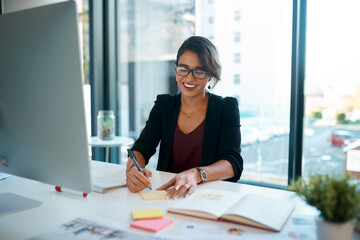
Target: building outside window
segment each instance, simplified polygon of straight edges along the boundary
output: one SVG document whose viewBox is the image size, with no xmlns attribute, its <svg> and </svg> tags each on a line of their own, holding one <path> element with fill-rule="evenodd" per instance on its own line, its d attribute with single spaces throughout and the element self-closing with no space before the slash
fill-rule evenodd
<svg viewBox="0 0 360 240">
<path fill-rule="evenodd" d="M 360 178 L 360 157 L 358 147 L 360 143 L 360 47 L 360 30 L 358 26 L 360 19 L 360 2 L 352 0 L 344 1 L 331 1 L 319 0 L 317 1 L 308 1 L 307 6 L 306 62 L 305 87 L 305 129 L 303 137 L 303 154 L 304 158 L 303 171 L 303 176 L 307 177 L 310 172 L 336 174 L 347 172 L 351 173 L 352 177 Z M 326 3 L 327 12 L 323 12 L 322 17 L 318 19 L 318 14 Z M 339 16 L 334 19 L 334 15 Z"/>
<path fill-rule="evenodd" d="M 208 30 L 215 36 L 214 44 L 218 47 L 223 68 L 221 81 L 211 92 L 224 96 L 233 96 L 239 99 L 242 138 L 242 155 L 244 159 L 244 171 L 241 180 L 286 185 L 288 180 L 289 142 L 290 105 L 292 22 L 292 1 L 275 0 L 271 1 L 266 0 L 234 1 L 228 4 L 224 4 L 219 0 L 214 0 L 214 8 L 210 9 L 215 17 L 213 27 L 207 26 L 195 30 L 197 35 L 208 36 Z M 196 25 L 201 25 L 208 20 L 195 12 Z M 238 39 L 241 34 L 241 48 L 234 38 Z M 237 84 L 239 79 L 241 71 L 241 85 Z M 207 6 L 199 6 L 198 9 L 205 9 Z M 227 14 L 233 11 L 235 15 Z M 240 22 L 240 10 L 242 21 Z"/>
</svg>

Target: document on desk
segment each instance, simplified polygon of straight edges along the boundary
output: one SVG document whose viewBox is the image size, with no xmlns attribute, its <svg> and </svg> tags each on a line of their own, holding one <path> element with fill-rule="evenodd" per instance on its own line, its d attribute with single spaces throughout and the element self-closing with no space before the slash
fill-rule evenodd
<svg viewBox="0 0 360 240">
<path fill-rule="evenodd" d="M 126 186 L 126 173 L 125 166 L 117 164 L 108 163 L 91 160 L 91 165 L 92 191 L 100 193 L 104 193 L 108 190 L 112 189 Z"/>
<path fill-rule="evenodd" d="M 80 217 L 75 219 L 48 230 L 41 234 L 33 237 L 28 240 L 101 240 L 105 239 L 109 240 L 126 239 L 135 240 L 139 239 L 146 240 L 169 239 L 180 239 L 180 238 L 167 235 L 163 234 L 151 234 L 151 235 L 132 230 L 129 226 L 122 223 L 113 221 L 108 219 L 104 219 L 91 217 Z"/>
</svg>

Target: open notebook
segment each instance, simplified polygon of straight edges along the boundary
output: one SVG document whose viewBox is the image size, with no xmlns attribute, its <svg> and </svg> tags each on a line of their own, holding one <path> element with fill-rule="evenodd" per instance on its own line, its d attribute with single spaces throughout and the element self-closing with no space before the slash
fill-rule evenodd
<svg viewBox="0 0 360 240">
<path fill-rule="evenodd" d="M 105 193 L 107 190 L 115 188 L 122 187 L 126 186 L 126 170 L 124 165 L 114 164 L 110 163 L 106 163 L 92 160 L 91 163 L 92 188 L 93 192 Z"/>
</svg>

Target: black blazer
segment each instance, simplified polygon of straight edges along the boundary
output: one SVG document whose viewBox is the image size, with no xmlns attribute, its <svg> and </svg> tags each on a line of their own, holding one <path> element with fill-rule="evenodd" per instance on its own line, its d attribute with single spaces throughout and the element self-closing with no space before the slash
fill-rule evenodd
<svg viewBox="0 0 360 240">
<path fill-rule="evenodd" d="M 241 141 L 240 128 L 240 119 L 237 98 L 229 97 L 223 98 L 208 92 L 209 96 L 207 110 L 205 120 L 205 126 L 203 140 L 202 156 L 201 165 L 206 166 L 214 163 L 220 160 L 228 160 L 231 164 L 234 170 L 235 176 L 226 180 L 235 182 L 240 179 L 241 174 L 243 170 L 243 160 L 240 154 L 241 151 L 240 146 Z M 133 151 L 139 151 L 144 156 L 146 165 L 151 157 L 156 151 L 156 147 L 161 139 L 157 170 L 169 172 L 173 161 L 172 152 L 172 148 L 174 132 L 176 127 L 181 103 L 180 94 L 174 95 L 165 94 L 163 95 L 158 95 L 154 106 L 151 111 L 145 127 L 142 131 L 139 137 L 132 148 Z"/>
</svg>

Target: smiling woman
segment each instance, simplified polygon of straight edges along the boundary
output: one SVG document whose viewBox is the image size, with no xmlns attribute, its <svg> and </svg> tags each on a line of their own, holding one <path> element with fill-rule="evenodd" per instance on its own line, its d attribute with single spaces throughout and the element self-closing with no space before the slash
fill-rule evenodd
<svg viewBox="0 0 360 240">
<path fill-rule="evenodd" d="M 151 171 L 144 168 L 155 151 L 157 146 L 161 141 L 157 170 L 179 173 L 172 179 L 157 190 L 165 190 L 169 188 L 168 197 L 176 199 L 183 196 L 187 197 L 194 192 L 198 184 L 208 181 L 219 180 L 226 180 L 236 182 L 240 178 L 243 168 L 243 162 L 240 152 L 240 119 L 237 99 L 230 97 L 225 98 L 209 93 L 206 89 L 208 82 L 214 82 L 213 87 L 220 80 L 221 68 L 216 47 L 206 38 L 198 36 L 193 36 L 184 41 L 178 51 L 175 64 L 176 80 L 181 92 L 176 95 L 167 94 L 158 96 L 154 106 L 151 111 L 146 125 L 132 149 L 140 165 L 143 169 L 144 176 L 128 160 L 127 185 L 131 191 L 136 192 L 151 186 Z"/>
</svg>

